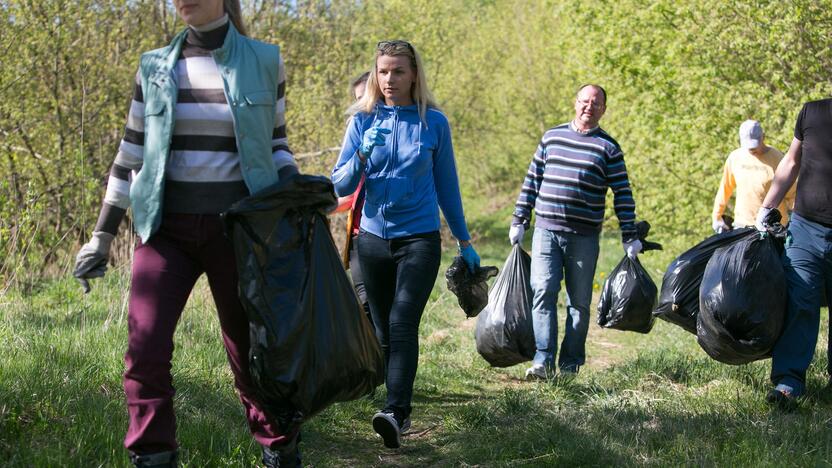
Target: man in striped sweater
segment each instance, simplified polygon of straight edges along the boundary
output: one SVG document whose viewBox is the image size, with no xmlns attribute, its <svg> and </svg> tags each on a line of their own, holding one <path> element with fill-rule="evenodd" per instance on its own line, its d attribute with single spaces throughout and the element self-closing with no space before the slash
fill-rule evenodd
<svg viewBox="0 0 832 468">
<path fill-rule="evenodd" d="M 597 125 L 606 108 L 606 92 L 600 86 L 591 84 L 580 87 L 576 96 L 574 121 L 550 129 L 544 134 L 530 165 L 517 201 L 509 237 L 512 244 L 521 243 L 525 230 L 529 228 L 533 209 L 536 215 L 532 246 L 531 283 L 533 294 L 532 310 L 536 349 L 533 365 L 526 371 L 526 378 L 530 380 L 554 377 L 554 364 L 557 351 L 557 301 L 561 280 L 565 278 L 567 297 L 566 327 L 558 363 L 561 374 L 576 374 L 585 361 L 585 342 L 588 329 L 593 280 L 599 249 L 599 237 L 605 213 L 605 195 L 608 187 L 613 190 L 615 211 L 618 218 L 625 250 L 633 259 L 641 249 L 641 242 L 636 238 L 635 221 L 635 206 L 621 149 L 617 142 Z"/>
</svg>

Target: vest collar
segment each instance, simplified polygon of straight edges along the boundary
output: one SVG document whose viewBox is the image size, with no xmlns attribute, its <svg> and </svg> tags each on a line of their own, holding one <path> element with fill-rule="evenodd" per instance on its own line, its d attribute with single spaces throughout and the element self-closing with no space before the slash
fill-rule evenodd
<svg viewBox="0 0 832 468">
<path fill-rule="evenodd" d="M 240 36 L 232 21 L 228 21 L 228 31 L 226 35 L 222 46 L 219 48 L 212 51 L 214 57 L 218 62 L 223 63 L 227 62 L 228 58 L 232 53 Z"/>
</svg>

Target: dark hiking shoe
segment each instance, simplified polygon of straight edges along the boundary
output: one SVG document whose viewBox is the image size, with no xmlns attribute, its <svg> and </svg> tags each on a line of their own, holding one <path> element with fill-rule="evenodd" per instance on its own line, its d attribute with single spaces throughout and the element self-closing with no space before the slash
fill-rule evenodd
<svg viewBox="0 0 832 468">
<path fill-rule="evenodd" d="M 174 450 L 175 451 L 157 452 L 159 453 L 139 455 L 131 453 L 130 460 L 134 467 L 139 468 L 176 468 L 178 465 L 178 451 Z"/>
<path fill-rule="evenodd" d="M 264 446 L 262 459 L 263 463 L 266 468 L 302 468 L 302 460 L 298 445 L 300 438 L 300 433 L 291 442 L 273 449 Z"/>
<path fill-rule="evenodd" d="M 411 419 L 412 418 L 408 417 L 403 420 L 403 421 L 400 427 L 400 434 L 403 435 L 407 434 L 410 431 L 411 427 Z"/>
<path fill-rule="evenodd" d="M 782 391 L 775 388 L 769 391 L 766 396 L 766 402 L 777 407 L 778 409 L 790 412 L 798 408 L 797 399 L 790 394 Z"/>
<path fill-rule="evenodd" d="M 373 430 L 381 436 L 384 442 L 385 447 L 390 448 L 399 448 L 401 444 L 401 426 L 393 412 L 388 410 L 384 410 L 376 413 L 372 419 Z"/>
<path fill-rule="evenodd" d="M 578 375 L 578 367 L 572 368 L 565 368 L 561 369 L 558 375 L 558 379 L 560 382 L 567 383 L 574 381 Z"/>
</svg>

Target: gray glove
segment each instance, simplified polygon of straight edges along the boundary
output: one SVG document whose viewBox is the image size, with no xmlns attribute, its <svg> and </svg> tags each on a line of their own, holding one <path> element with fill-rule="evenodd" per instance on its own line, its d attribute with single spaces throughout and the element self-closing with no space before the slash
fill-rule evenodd
<svg viewBox="0 0 832 468">
<path fill-rule="evenodd" d="M 91 290 L 87 279 L 103 277 L 106 272 L 110 248 L 115 235 L 100 231 L 93 232 L 91 240 L 82 246 L 77 255 L 73 274 L 79 281 L 84 289 L 85 294 Z"/>
</svg>

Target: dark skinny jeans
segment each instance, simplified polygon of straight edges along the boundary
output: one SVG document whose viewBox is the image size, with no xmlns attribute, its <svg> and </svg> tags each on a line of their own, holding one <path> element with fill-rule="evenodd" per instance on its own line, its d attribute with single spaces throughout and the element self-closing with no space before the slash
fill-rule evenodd
<svg viewBox="0 0 832 468">
<path fill-rule="evenodd" d="M 377 337 L 384 353 L 386 373 L 387 401 L 385 410 L 392 410 L 401 421 L 411 414 L 411 404 L 419 354 L 418 331 L 421 317 L 437 277 L 441 256 L 441 246 L 439 232 L 433 232 L 386 240 L 362 230 L 358 238 L 359 258 Z"/>
</svg>

